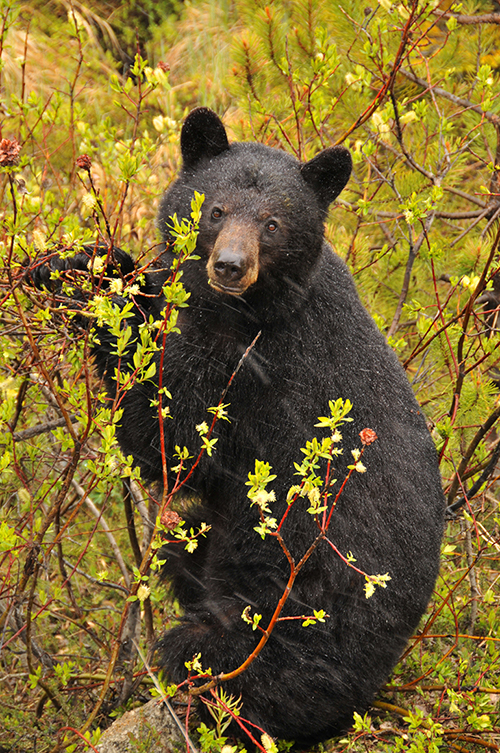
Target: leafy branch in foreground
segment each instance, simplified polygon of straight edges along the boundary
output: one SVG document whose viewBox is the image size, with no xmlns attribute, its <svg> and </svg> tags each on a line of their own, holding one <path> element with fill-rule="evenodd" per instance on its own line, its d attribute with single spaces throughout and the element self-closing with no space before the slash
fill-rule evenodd
<svg viewBox="0 0 500 753">
<path fill-rule="evenodd" d="M 390 578 L 389 574 L 368 574 L 354 565 L 355 560 L 349 552 L 344 556 L 327 536 L 334 511 L 341 494 L 353 473 L 365 473 L 366 469 L 361 460 L 367 447 L 377 439 L 375 432 L 367 428 L 360 432 L 362 448 L 352 450 L 354 463 L 348 466 L 348 472 L 332 500 L 332 488 L 338 482 L 333 476 L 333 459 L 342 454 L 342 449 L 337 446 L 342 437 L 339 427 L 353 420 L 348 415 L 352 407 L 350 401 L 339 399 L 330 402 L 330 416 L 320 418 L 317 426 L 329 429 L 329 434 L 320 441 L 314 437 L 302 451 L 305 455 L 304 462 L 295 464 L 296 472 L 302 479 L 299 485 L 292 486 L 288 492 L 287 506 L 279 522 L 271 514 L 271 505 L 275 500 L 275 493 L 265 488 L 276 478 L 267 462 L 256 460 L 254 473 L 250 473 L 247 484 L 250 488 L 248 495 L 252 505 L 256 505 L 259 511 L 260 523 L 254 530 L 263 538 L 269 536 L 275 538 L 289 563 L 290 572 L 287 584 L 271 618 L 265 628 L 260 625 L 262 614 L 250 614 L 250 605 L 243 610 L 242 620 L 261 633 L 261 638 L 253 651 L 239 667 L 231 671 L 221 673 L 202 686 L 194 686 L 194 682 L 206 676 L 206 671 L 191 676 L 187 682 L 193 695 L 199 695 L 226 681 L 238 676 L 257 658 L 269 639 L 277 623 L 282 620 L 301 619 L 304 627 L 323 621 L 328 617 L 323 610 L 315 610 L 313 615 L 290 618 L 280 616 L 289 597 L 298 574 L 320 543 L 324 541 L 331 547 L 347 566 L 364 576 L 366 599 L 373 594 L 377 585 L 385 589 Z M 282 535 L 282 530 L 289 512 L 302 499 L 310 504 L 307 513 L 312 515 L 318 529 L 318 534 L 298 561 L 291 554 Z M 320 460 L 326 461 L 326 471 L 323 478 L 317 472 Z"/>
</svg>

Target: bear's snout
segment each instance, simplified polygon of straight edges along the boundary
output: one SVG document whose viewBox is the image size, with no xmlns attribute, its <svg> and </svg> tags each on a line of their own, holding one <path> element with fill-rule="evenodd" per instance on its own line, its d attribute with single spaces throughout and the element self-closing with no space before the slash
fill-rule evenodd
<svg viewBox="0 0 500 753">
<path fill-rule="evenodd" d="M 207 266 L 208 280 L 210 285 L 220 292 L 235 295 L 241 295 L 257 280 L 259 272 L 259 245 L 257 235 L 249 231 L 248 227 L 233 220 L 224 227 L 219 234 L 212 250 Z"/>
<path fill-rule="evenodd" d="M 246 261 L 244 256 L 231 252 L 231 250 L 224 250 L 220 252 L 217 260 L 213 265 L 215 274 L 220 281 L 225 285 L 231 285 L 237 282 L 243 278 L 245 274 L 247 266 Z"/>
</svg>

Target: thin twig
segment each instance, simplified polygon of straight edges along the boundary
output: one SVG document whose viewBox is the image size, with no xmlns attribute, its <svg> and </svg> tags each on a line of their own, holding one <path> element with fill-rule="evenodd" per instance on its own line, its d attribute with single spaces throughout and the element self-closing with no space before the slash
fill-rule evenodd
<svg viewBox="0 0 500 753">
<path fill-rule="evenodd" d="M 198 753 L 196 746 L 193 743 L 190 737 L 185 730 L 184 726 L 175 712 L 168 698 L 164 693 L 162 688 L 144 655 L 139 645 L 134 640 L 135 647 L 139 656 L 142 661 L 147 672 L 161 698 L 161 702 L 165 705 L 182 736 L 193 753 Z"/>
<path fill-rule="evenodd" d="M 84 502 L 92 514 L 99 523 L 107 538 L 115 556 L 118 565 L 122 573 L 126 586 L 130 588 L 130 575 L 118 545 L 108 524 L 103 516 L 102 511 L 97 508 L 90 498 L 88 492 L 73 478 L 71 484 Z"/>
</svg>

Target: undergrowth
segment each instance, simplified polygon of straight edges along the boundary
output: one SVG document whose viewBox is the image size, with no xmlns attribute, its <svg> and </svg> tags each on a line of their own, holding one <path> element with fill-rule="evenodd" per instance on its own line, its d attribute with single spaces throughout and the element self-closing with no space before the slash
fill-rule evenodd
<svg viewBox="0 0 500 753">
<path fill-rule="evenodd" d="M 336 6 L 309 0 L 186 2 L 179 19 L 145 26 L 145 47 L 124 74 L 106 38 L 106 8 L 93 3 L 94 19 L 80 3 L 64 3 L 64 13 L 0 0 L 0 255 L 1 393 L 0 486 L 0 718 L 12 751 L 84 750 L 121 711 L 152 697 L 155 636 L 177 620 L 178 611 L 158 582 L 147 556 L 159 505 L 157 490 L 146 488 L 113 441 L 116 420 L 91 369 L 87 331 L 69 307 L 27 285 L 26 274 L 50 253 L 71 254 L 82 242 L 119 245 L 147 266 L 158 252 L 154 221 L 159 198 L 179 167 L 179 132 L 186 110 L 201 103 L 218 110 L 235 138 L 258 140 L 307 159 L 332 142 L 348 145 L 354 158 L 354 176 L 331 212 L 326 235 L 353 271 L 361 298 L 405 366 L 439 451 L 444 487 L 450 509 L 439 580 L 425 620 L 371 711 L 344 737 L 324 745 L 328 751 L 476 751 L 499 750 L 500 542 L 498 496 L 499 284 L 497 280 L 500 203 L 499 28 L 494 3 L 378 2 L 369 7 L 350 0 Z M 206 749 L 222 747 L 223 723 L 215 740 L 204 730 Z"/>
</svg>

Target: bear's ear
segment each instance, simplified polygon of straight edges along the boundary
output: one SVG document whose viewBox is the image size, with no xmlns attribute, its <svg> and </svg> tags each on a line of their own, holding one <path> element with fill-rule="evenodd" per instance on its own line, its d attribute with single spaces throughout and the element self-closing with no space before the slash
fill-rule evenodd
<svg viewBox="0 0 500 753">
<path fill-rule="evenodd" d="M 193 167 L 201 159 L 205 157 L 212 158 L 229 148 L 229 144 L 224 126 L 217 114 L 208 108 L 200 107 L 190 112 L 185 121 L 181 133 L 181 150 L 184 167 Z"/>
<path fill-rule="evenodd" d="M 337 197 L 346 185 L 352 170 L 352 161 L 349 151 L 341 146 L 333 146 L 322 151 L 301 167 L 301 172 L 304 179 L 314 190 L 322 208 L 326 211 L 331 202 Z"/>
</svg>

